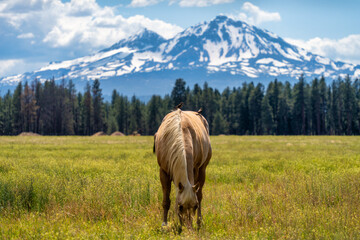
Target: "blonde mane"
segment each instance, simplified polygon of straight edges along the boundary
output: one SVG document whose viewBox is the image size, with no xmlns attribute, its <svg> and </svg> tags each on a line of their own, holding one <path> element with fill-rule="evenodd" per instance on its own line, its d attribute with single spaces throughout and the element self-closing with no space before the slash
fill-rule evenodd
<svg viewBox="0 0 360 240">
<path fill-rule="evenodd" d="M 173 178 L 177 180 L 179 176 L 173 176 L 181 173 L 174 169 L 184 169 L 180 172 L 188 179 L 186 168 L 187 170 L 187 164 L 186 160 L 184 142 L 181 124 L 181 111 L 182 110 L 178 109 L 168 114 L 164 119 L 158 131 L 160 139 L 158 140 L 165 144 L 158 147 L 162 147 L 155 152 L 161 151 L 166 156 L 167 162 L 167 170 Z"/>
</svg>

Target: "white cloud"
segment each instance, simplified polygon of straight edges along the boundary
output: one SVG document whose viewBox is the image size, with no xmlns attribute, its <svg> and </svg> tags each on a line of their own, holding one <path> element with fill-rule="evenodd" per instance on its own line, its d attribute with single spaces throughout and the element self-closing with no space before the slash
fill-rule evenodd
<svg viewBox="0 0 360 240">
<path fill-rule="evenodd" d="M 236 0 L 168 0 L 169 4 L 170 5 L 177 4 L 182 7 L 205 7 L 213 5 L 228 3 L 234 2 Z M 131 7 L 144 7 L 157 4 L 165 0 L 132 0 L 130 4 L 128 5 Z"/>
<path fill-rule="evenodd" d="M 335 40 L 337 39 L 321 38 L 317 37 L 309 40 L 308 41 L 292 39 L 284 39 L 293 44 L 303 48 L 310 52 L 323 56 L 327 57 L 334 60 L 347 62 L 356 64 L 360 64 L 360 34 L 355 35 L 350 35 L 341 39 Z"/>
<path fill-rule="evenodd" d="M 21 32 L 17 34 L 18 38 L 29 38 L 38 36 L 43 43 L 55 48 L 68 47 L 75 47 L 89 51 L 108 46 L 139 31 L 145 27 L 156 32 L 166 38 L 170 38 L 183 29 L 181 27 L 158 20 L 150 19 L 140 15 L 126 18 L 116 13 L 114 9 L 109 7 L 102 7 L 97 4 L 95 0 L 74 0 L 64 3 L 59 0 L 2 0 L 0 7 L 0 26 L 3 18 L 15 31 Z M 159 1 L 157 0 L 142 1 L 144 2 Z M 33 32 L 33 35 L 28 34 Z"/>
<path fill-rule="evenodd" d="M 178 33 L 182 31 L 184 29 L 176 25 L 164 22 L 165 21 L 157 20 L 158 19 L 153 20 L 143 16 L 144 15 L 137 15 L 127 19 L 128 23 L 136 25 L 141 24 L 141 26 L 158 33 L 159 34 L 168 39 L 174 36 Z"/>
<path fill-rule="evenodd" d="M 17 38 L 22 39 L 29 39 L 34 38 L 34 34 L 32 33 L 23 33 L 25 34 L 21 34 L 17 36 Z"/>
<path fill-rule="evenodd" d="M 234 2 L 234 0 L 170 0 L 170 5 L 178 2 L 179 6 L 184 7 L 206 7 L 208 6 L 221 4 Z"/>
<path fill-rule="evenodd" d="M 249 2 L 245 2 L 242 7 L 242 12 L 235 16 L 232 15 L 230 16 L 236 19 L 239 19 L 253 25 L 259 25 L 265 22 L 280 21 L 281 21 L 281 17 L 279 13 L 277 12 L 267 12 L 263 10 Z"/>
<path fill-rule="evenodd" d="M 132 7 L 145 7 L 147 6 L 154 5 L 162 1 L 163 0 L 132 0 L 129 6 Z"/>
<path fill-rule="evenodd" d="M 0 60 L 0 78 L 6 76 L 14 75 L 15 74 L 27 72 L 45 65 L 47 63 L 41 62 L 28 61 L 24 59 L 9 59 L 7 60 Z"/>
<path fill-rule="evenodd" d="M 8 60 L 0 60 L 0 76 L 4 76 L 8 74 L 14 68 L 18 65 L 22 63 L 20 60 L 17 60 L 12 59 Z"/>
</svg>

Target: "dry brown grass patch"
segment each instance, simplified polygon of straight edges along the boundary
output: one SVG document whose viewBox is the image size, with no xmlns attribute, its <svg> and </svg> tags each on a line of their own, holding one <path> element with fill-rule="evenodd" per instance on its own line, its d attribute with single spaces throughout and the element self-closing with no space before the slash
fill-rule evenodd
<svg viewBox="0 0 360 240">
<path fill-rule="evenodd" d="M 102 131 L 101 131 L 99 132 L 98 132 L 92 135 L 93 136 L 107 136 L 107 134 Z"/>
<path fill-rule="evenodd" d="M 30 132 L 23 132 L 18 135 L 19 136 L 41 136 L 41 135 L 36 133 Z"/>
<path fill-rule="evenodd" d="M 125 136 L 125 134 L 119 131 L 116 131 L 112 133 L 111 136 Z"/>
</svg>

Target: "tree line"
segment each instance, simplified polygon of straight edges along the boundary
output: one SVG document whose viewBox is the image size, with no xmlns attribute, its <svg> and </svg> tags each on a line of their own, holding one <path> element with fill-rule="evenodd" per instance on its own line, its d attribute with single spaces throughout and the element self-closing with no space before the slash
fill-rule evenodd
<svg viewBox="0 0 360 240">
<path fill-rule="evenodd" d="M 202 113 L 209 122 L 211 134 L 258 135 L 360 135 L 360 79 L 351 80 L 349 76 L 337 79 L 328 84 L 324 77 L 313 79 L 310 83 L 306 82 L 304 76 L 300 76 L 297 83 L 293 86 L 288 82 L 281 82 L 276 79 L 268 84 L 266 88 L 263 84 L 245 83 L 238 87 L 227 88 L 221 92 L 211 87 L 206 83 L 202 86 L 195 84 L 191 89 L 183 79 L 177 79 L 171 93 L 164 96 L 153 95 L 147 104 L 135 96 L 130 98 L 120 94 L 117 90 L 112 91 L 111 101 L 104 101 L 99 79 L 95 80 L 91 84 L 88 82 L 83 92 L 77 92 L 72 81 L 61 80 L 58 85 L 53 78 L 42 83 L 36 79 L 30 83 L 19 83 L 13 92 L 8 91 L 4 96 L 0 97 L 0 135 L 16 135 L 22 132 L 32 132 L 44 135 L 91 135 L 102 130 L 109 134 L 119 131 L 125 134 L 134 134 L 151 135 L 155 133 L 164 116 L 180 102 L 184 103 L 183 110 L 194 110 L 203 109 Z"/>
</svg>

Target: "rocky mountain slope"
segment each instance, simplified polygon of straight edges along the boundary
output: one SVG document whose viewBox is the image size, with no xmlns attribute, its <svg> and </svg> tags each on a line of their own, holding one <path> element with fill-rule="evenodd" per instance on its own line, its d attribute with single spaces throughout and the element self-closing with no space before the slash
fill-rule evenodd
<svg viewBox="0 0 360 240">
<path fill-rule="evenodd" d="M 308 52 L 301 48 L 290 44 L 278 36 L 268 31 L 225 16 L 219 16 L 209 22 L 205 22 L 189 28 L 178 34 L 174 38 L 166 40 L 156 33 L 146 30 L 134 36 L 120 41 L 112 46 L 93 55 L 62 62 L 54 62 L 36 71 L 0 79 L 0 85 L 3 87 L 16 85 L 18 81 L 30 81 L 36 78 L 43 80 L 52 78 L 59 79 L 65 78 L 73 80 L 78 89 L 82 88 L 88 80 L 100 79 L 105 94 L 110 94 L 114 88 L 126 95 L 136 94 L 138 96 L 169 93 L 176 78 L 183 78 L 191 86 L 196 83 L 201 84 L 206 81 L 212 86 L 221 89 L 227 86 L 239 86 L 243 81 L 265 82 L 276 79 L 294 81 L 303 73 L 309 79 L 322 75 L 329 79 L 348 74 L 356 77 L 360 76 L 360 66 L 336 61 Z"/>
</svg>

